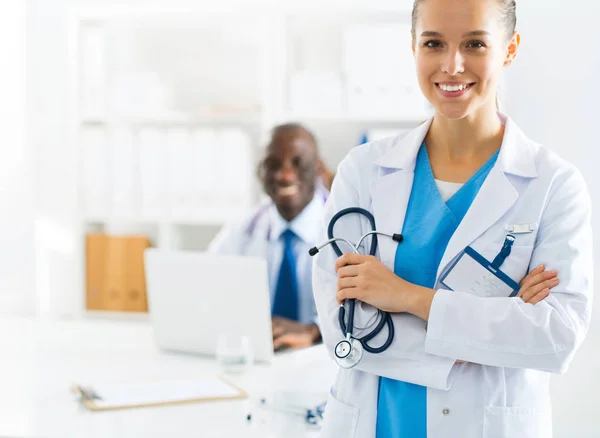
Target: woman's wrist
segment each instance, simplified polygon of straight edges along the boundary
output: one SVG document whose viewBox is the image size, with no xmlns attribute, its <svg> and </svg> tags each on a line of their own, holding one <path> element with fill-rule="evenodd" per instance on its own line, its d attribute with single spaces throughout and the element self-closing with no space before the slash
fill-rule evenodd
<svg viewBox="0 0 600 438">
<path fill-rule="evenodd" d="M 410 313 L 426 321 L 428 321 L 433 299 L 436 293 L 436 290 L 424 287 L 414 284 L 409 284 L 409 287 L 407 291 L 407 308 L 406 312 Z"/>
</svg>

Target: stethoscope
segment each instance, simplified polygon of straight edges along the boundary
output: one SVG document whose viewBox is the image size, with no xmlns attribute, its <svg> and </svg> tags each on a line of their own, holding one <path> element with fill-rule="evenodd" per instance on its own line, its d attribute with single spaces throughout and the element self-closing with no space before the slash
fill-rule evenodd
<svg viewBox="0 0 600 438">
<path fill-rule="evenodd" d="M 355 299 L 350 299 L 348 305 L 348 322 L 345 321 L 346 311 L 344 304 L 340 306 L 338 317 L 340 327 L 345 338 L 336 344 L 334 351 L 335 360 L 340 367 L 348 369 L 357 365 L 362 358 L 364 351 L 374 354 L 379 354 L 388 349 L 394 339 L 394 326 L 390 313 L 379 310 L 375 316 L 379 316 L 379 322 L 371 332 L 360 338 L 353 335 L 354 325 Z M 343 242 L 356 254 L 360 254 L 358 249 L 367 236 L 373 236 L 369 255 L 375 256 L 377 249 L 377 235 L 382 235 L 391 238 L 400 244 L 404 237 L 400 234 L 389 234 L 376 231 L 375 218 L 369 211 L 358 207 L 350 207 L 342 210 L 332 217 L 327 230 L 329 240 L 320 245 L 309 249 L 309 255 L 314 256 L 324 247 L 331 244 L 338 257 L 343 254 L 336 242 Z M 333 237 L 334 226 L 339 219 L 349 214 L 359 214 L 365 216 L 370 222 L 372 230 L 362 235 L 356 246 L 346 239 Z M 384 329 L 387 324 L 388 330 L 388 335 L 384 344 L 379 347 L 373 347 L 367 344 Z M 365 327 L 357 329 L 366 330 L 371 327 L 373 323 L 368 323 Z"/>
<path fill-rule="evenodd" d="M 259 406 L 261 408 L 269 411 L 302 417 L 307 424 L 317 426 L 322 422 L 324 413 L 325 412 L 326 402 L 324 402 L 314 407 L 306 407 L 294 405 L 276 406 L 270 403 L 269 404 L 265 398 L 261 398 Z M 249 422 L 253 421 L 253 413 L 249 412 L 245 418 Z"/>
</svg>

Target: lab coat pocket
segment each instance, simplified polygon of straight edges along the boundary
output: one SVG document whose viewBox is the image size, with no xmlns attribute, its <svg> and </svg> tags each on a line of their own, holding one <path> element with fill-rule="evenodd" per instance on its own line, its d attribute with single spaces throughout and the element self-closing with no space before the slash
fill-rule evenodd
<svg viewBox="0 0 600 438">
<path fill-rule="evenodd" d="M 341 437 L 348 438 L 354 438 L 356 431 L 359 413 L 358 409 L 343 403 L 336 399 L 330 391 L 325 409 L 323 425 L 321 431 L 320 438 L 337 438 Z"/>
<path fill-rule="evenodd" d="M 505 260 L 499 268 L 503 272 L 516 282 L 519 283 L 528 273 L 534 246 L 513 246 L 510 254 Z M 488 261 L 492 262 L 497 255 L 497 251 L 493 252 L 488 250 L 481 253 Z"/>
<path fill-rule="evenodd" d="M 552 436 L 552 422 L 550 409 L 536 409 L 509 407 L 488 407 L 485 408 L 484 427 L 484 438 L 547 438 Z"/>
</svg>

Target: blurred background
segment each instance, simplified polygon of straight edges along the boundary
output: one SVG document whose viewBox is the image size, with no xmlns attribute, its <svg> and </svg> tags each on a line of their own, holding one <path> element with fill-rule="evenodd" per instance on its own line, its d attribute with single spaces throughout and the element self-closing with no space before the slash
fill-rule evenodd
<svg viewBox="0 0 600 438">
<path fill-rule="evenodd" d="M 52 319 L 84 318 L 96 311 L 116 311 L 135 319 L 145 312 L 143 280 L 128 298 L 112 297 L 113 303 L 93 301 L 98 291 L 90 281 L 101 265 L 124 265 L 147 247 L 203 250 L 224 223 L 248 212 L 263 196 L 254 171 L 271 128 L 281 122 L 302 122 L 316 134 L 326 166 L 333 171 L 352 146 L 415 126 L 432 112 L 417 86 L 410 49 L 410 1 L 272 0 L 171 1 L 117 0 L 14 0 L 3 3 L 0 21 L 3 61 L 0 71 L 0 102 L 3 136 L 0 148 L 0 314 Z M 500 92 L 500 105 L 530 137 L 548 146 L 579 167 L 587 180 L 595 209 L 600 203 L 597 124 L 600 90 L 595 82 L 600 66 L 600 31 L 596 22 L 600 4 L 580 1 L 529 0 L 518 3 L 518 28 L 522 34 L 521 53 L 505 75 Z M 567 375 L 553 378 L 555 437 L 596 437 L 600 421 L 594 416 L 600 381 L 595 373 L 599 363 L 600 325 L 595 315 L 589 336 Z M 100 234 L 122 239 L 99 242 L 92 239 Z"/>
</svg>

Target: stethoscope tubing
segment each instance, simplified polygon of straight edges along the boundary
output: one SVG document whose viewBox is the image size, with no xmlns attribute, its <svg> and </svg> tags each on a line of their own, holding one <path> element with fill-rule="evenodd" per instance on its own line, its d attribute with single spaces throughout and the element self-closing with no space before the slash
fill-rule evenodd
<svg viewBox="0 0 600 438">
<path fill-rule="evenodd" d="M 369 255 L 375 256 L 377 252 L 377 235 L 384 235 L 393 239 L 398 242 L 402 242 L 402 235 L 398 234 L 390 235 L 376 230 L 375 220 L 373 215 L 367 210 L 357 207 L 351 207 L 342 210 L 335 214 L 329 223 L 327 231 L 329 240 L 317 247 L 311 249 L 309 252 L 313 257 L 321 249 L 330 244 L 339 258 L 343 253 L 336 242 L 341 242 L 348 246 L 354 254 L 360 254 L 358 249 L 361 245 L 364 239 L 369 236 L 373 237 Z M 341 306 L 338 314 L 338 321 L 345 338 L 352 338 L 357 340 L 362 346 L 365 351 L 374 354 L 378 354 L 388 349 L 393 341 L 395 333 L 393 322 L 389 313 L 379 310 L 381 317 L 377 325 L 371 332 L 360 338 L 353 337 L 355 308 L 356 304 L 356 299 L 348 299 L 348 323 L 346 323 L 346 309 L 344 305 Z M 333 232 L 335 224 L 341 217 L 354 213 L 359 214 L 365 217 L 369 220 L 372 230 L 364 234 L 360 239 L 357 245 L 353 245 L 351 242 L 344 238 L 334 237 Z M 372 347 L 367 344 L 382 331 L 386 324 L 388 327 L 388 335 L 384 344 L 379 347 Z"/>
</svg>

